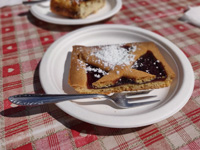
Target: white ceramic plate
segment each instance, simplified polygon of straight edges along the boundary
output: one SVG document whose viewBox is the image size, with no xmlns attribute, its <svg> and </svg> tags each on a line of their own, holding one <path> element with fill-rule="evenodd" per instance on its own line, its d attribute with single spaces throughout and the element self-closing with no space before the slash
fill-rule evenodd
<svg viewBox="0 0 200 150">
<path fill-rule="evenodd" d="M 120 0 L 106 0 L 106 3 L 104 7 L 96 13 L 91 15 L 84 19 L 71 19 L 57 15 L 51 12 L 50 7 L 50 1 L 43 2 L 32 6 L 30 10 L 33 15 L 39 19 L 47 22 L 50 23 L 64 25 L 81 25 L 86 24 L 93 23 L 104 20 L 109 18 L 115 14 L 121 9 L 122 5 L 122 1 Z"/>
<path fill-rule="evenodd" d="M 139 107 L 127 109 L 119 109 L 115 107 L 107 101 L 90 100 L 84 103 L 85 100 L 61 102 L 56 104 L 58 107 L 67 113 L 79 119 L 89 123 L 102 126 L 119 128 L 138 127 L 152 124 L 167 118 L 177 112 L 186 104 L 190 97 L 194 86 L 194 77 L 192 68 L 188 60 L 179 48 L 168 40 L 152 32 L 136 27 L 121 25 L 97 25 L 83 28 L 67 34 L 52 44 L 46 52 L 41 62 L 40 71 L 40 75 L 41 83 L 46 93 L 51 94 L 61 94 L 65 93 L 72 94 L 76 92 L 68 85 L 68 75 L 70 64 L 70 55 L 72 50 L 72 46 L 77 44 L 84 45 L 114 44 L 127 42 L 150 41 L 155 42 L 163 55 L 176 74 L 176 77 L 171 86 L 167 88 L 153 90 L 152 94 L 156 94 L 161 101 L 157 103 Z"/>
</svg>

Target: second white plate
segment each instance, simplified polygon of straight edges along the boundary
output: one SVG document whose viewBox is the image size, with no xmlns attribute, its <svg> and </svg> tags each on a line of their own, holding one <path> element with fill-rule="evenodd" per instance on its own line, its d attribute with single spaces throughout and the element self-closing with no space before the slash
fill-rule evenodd
<svg viewBox="0 0 200 150">
<path fill-rule="evenodd" d="M 162 100 L 158 103 L 156 103 L 139 107 L 127 109 L 119 109 L 115 107 L 107 101 L 103 101 L 91 100 L 87 101 L 83 100 L 75 101 L 68 101 L 56 104 L 60 108 L 67 113 L 83 121 L 102 126 L 119 128 L 138 127 L 155 123 L 169 117 L 181 109 L 188 101 L 192 93 L 194 85 L 194 74 L 190 63 L 180 49 L 171 42 L 163 37 L 152 32 L 136 27 L 121 25 L 97 25 L 83 28 L 67 34 L 52 44 L 46 52 L 41 62 L 40 71 L 40 77 L 41 83 L 46 93 L 51 94 L 72 94 L 77 93 L 68 84 L 68 76 L 70 64 L 70 57 L 73 45 L 88 45 L 111 44 L 144 41 L 153 41 L 159 47 L 160 51 L 177 75 L 171 87 L 153 90 L 152 94 L 157 95 L 157 99 Z"/>
<path fill-rule="evenodd" d="M 115 14 L 121 9 L 122 5 L 122 1 L 120 0 L 106 0 L 106 2 L 105 6 L 96 13 L 91 15 L 86 18 L 82 19 L 72 19 L 60 16 L 55 14 L 51 12 L 50 7 L 50 1 L 43 2 L 32 6 L 30 10 L 33 15 L 37 18 L 46 22 L 55 24 L 66 25 L 81 25 L 86 24 L 93 23 L 107 19 Z"/>
</svg>

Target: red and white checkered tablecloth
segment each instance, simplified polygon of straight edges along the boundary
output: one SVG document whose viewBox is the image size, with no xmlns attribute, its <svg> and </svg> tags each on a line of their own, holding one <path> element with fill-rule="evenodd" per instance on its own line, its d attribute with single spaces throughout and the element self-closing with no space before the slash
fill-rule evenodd
<svg viewBox="0 0 200 150">
<path fill-rule="evenodd" d="M 200 0 L 123 0 L 123 8 L 113 17 L 100 24 L 124 24 L 132 26 L 138 26 L 157 33 L 168 39 L 174 43 L 185 53 L 192 65 L 195 76 L 195 86 L 191 97 L 186 105 L 178 112 L 174 115 L 164 120 L 146 127 L 121 129 L 109 128 L 92 125 L 76 119 L 65 113 L 53 104 L 40 106 L 28 107 L 14 105 L 9 102 L 8 97 L 12 95 L 26 93 L 44 93 L 39 80 L 38 69 L 41 58 L 49 46 L 60 37 L 80 27 L 81 26 L 65 26 L 50 24 L 37 19 L 29 12 L 30 6 L 22 4 L 8 7 L 0 8 L 0 89 L 0 150 L 8 150 L 12 149 L 21 150 L 40 150 L 44 149 L 61 150 L 79 149 L 92 150 L 146 149 L 165 150 L 173 149 L 188 150 L 200 150 L 200 28 L 191 25 L 181 21 L 180 18 L 188 6 L 200 6 Z"/>
</svg>

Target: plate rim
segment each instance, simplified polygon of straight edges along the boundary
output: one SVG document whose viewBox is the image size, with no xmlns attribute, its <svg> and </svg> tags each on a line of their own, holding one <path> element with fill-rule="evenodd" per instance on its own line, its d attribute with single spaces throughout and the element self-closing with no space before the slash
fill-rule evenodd
<svg viewBox="0 0 200 150">
<path fill-rule="evenodd" d="M 63 107 L 62 103 L 68 103 L 69 106 L 73 105 L 76 109 L 78 107 L 72 103 L 68 102 L 63 102 L 55 104 L 62 110 L 72 116 L 83 121 L 93 124 L 106 127 L 120 128 L 139 127 L 149 125 L 155 123 L 156 123 L 167 118 L 171 116 L 180 110 L 188 101 L 193 91 L 194 85 L 194 73 L 191 65 L 189 61 L 182 51 L 174 44 L 172 42 L 165 38 L 157 34 L 142 28 L 132 26 L 124 25 L 112 24 L 109 24 L 105 25 L 96 25 L 84 27 L 68 33 L 59 39 L 54 42 L 47 50 L 42 58 L 39 70 L 39 73 L 41 84 L 43 88 L 46 93 L 51 94 L 45 86 L 44 80 L 42 79 L 46 78 L 46 76 L 42 74 L 42 70 L 46 67 L 45 61 L 48 60 L 48 55 L 50 55 L 56 45 L 63 40 L 70 37 L 80 33 L 83 32 L 87 32 L 98 29 L 115 28 L 117 28 L 121 30 L 126 29 L 132 30 L 132 31 L 136 30 L 138 31 L 139 30 L 152 35 L 160 40 L 165 43 L 170 44 L 170 47 L 172 47 L 178 51 L 173 51 L 180 59 L 184 59 L 184 63 L 186 63 L 183 68 L 184 74 L 184 78 L 188 78 L 189 75 L 190 77 L 190 86 L 187 85 L 183 83 L 181 83 L 185 85 L 186 86 L 191 88 L 187 89 L 187 94 L 183 96 L 185 100 L 180 101 L 179 107 L 174 107 L 173 111 L 167 112 L 164 116 L 155 118 L 152 120 L 135 124 L 133 123 L 125 124 L 127 123 L 116 124 L 116 121 L 119 120 L 119 116 L 112 116 L 112 123 L 106 122 L 101 122 L 101 116 L 105 117 L 105 115 L 100 114 L 84 109 L 80 107 L 78 108 L 79 113 L 84 114 L 88 114 L 86 113 L 90 112 L 90 116 L 92 112 L 92 117 L 94 116 L 98 121 L 98 122 L 95 120 L 91 120 L 90 117 L 86 118 L 83 119 L 83 118 L 78 115 L 75 111 L 72 111 L 70 107 L 68 108 L 67 112 Z M 174 101 L 169 101 L 168 103 L 163 106 L 161 107 L 165 109 L 166 109 L 167 105 L 172 105 Z M 151 114 L 156 114 L 161 108 L 158 108 L 158 109 L 151 111 Z M 120 116 L 121 120 L 127 119 L 127 116 Z M 137 119 L 143 115 L 137 115 L 133 117 L 133 118 Z M 108 121 L 110 116 L 106 116 Z M 180 90 L 184 90 L 182 86 Z M 150 115 L 148 114 L 144 114 L 148 116 Z"/>
<path fill-rule="evenodd" d="M 35 7 L 37 7 L 37 4 L 36 4 L 32 6 L 31 5 L 30 11 L 35 17 L 43 21 L 54 24 L 63 25 L 82 25 L 89 24 L 101 21 L 107 19 L 112 16 L 119 12 L 122 7 L 122 0 L 115 0 L 116 2 L 116 4 L 114 8 L 107 14 L 100 17 L 87 19 L 88 18 L 84 19 L 67 19 L 67 18 L 62 20 L 62 19 L 53 18 L 53 20 L 51 17 L 47 17 L 46 15 L 42 15 L 35 10 Z M 49 1 L 44 1 L 46 2 L 42 2 L 44 3 L 51 2 Z M 108 1 L 110 0 L 105 0 Z M 50 18 L 50 21 L 49 19 Z"/>
</svg>

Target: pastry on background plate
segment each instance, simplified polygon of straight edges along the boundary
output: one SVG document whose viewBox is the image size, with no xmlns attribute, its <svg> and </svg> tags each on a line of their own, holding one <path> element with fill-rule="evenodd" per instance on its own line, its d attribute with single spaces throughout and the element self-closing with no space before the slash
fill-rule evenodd
<svg viewBox="0 0 200 150">
<path fill-rule="evenodd" d="M 138 42 L 136 43 L 117 44 L 111 45 L 89 46 L 74 45 L 71 57 L 71 65 L 69 73 L 69 77 L 68 82 L 70 86 L 74 88 L 77 92 L 85 94 L 95 93 L 100 94 L 107 94 L 117 92 L 130 91 L 134 91 L 152 89 L 156 89 L 165 87 L 170 86 L 175 76 L 175 74 L 171 68 L 167 63 L 157 47 L 153 42 Z"/>
<path fill-rule="evenodd" d="M 59 15 L 64 16 L 70 18 L 76 19 L 85 18 L 90 15 L 97 12 L 100 9 L 105 5 L 105 0 L 51 0 L 50 7 L 51 11 L 56 14 Z"/>
</svg>

